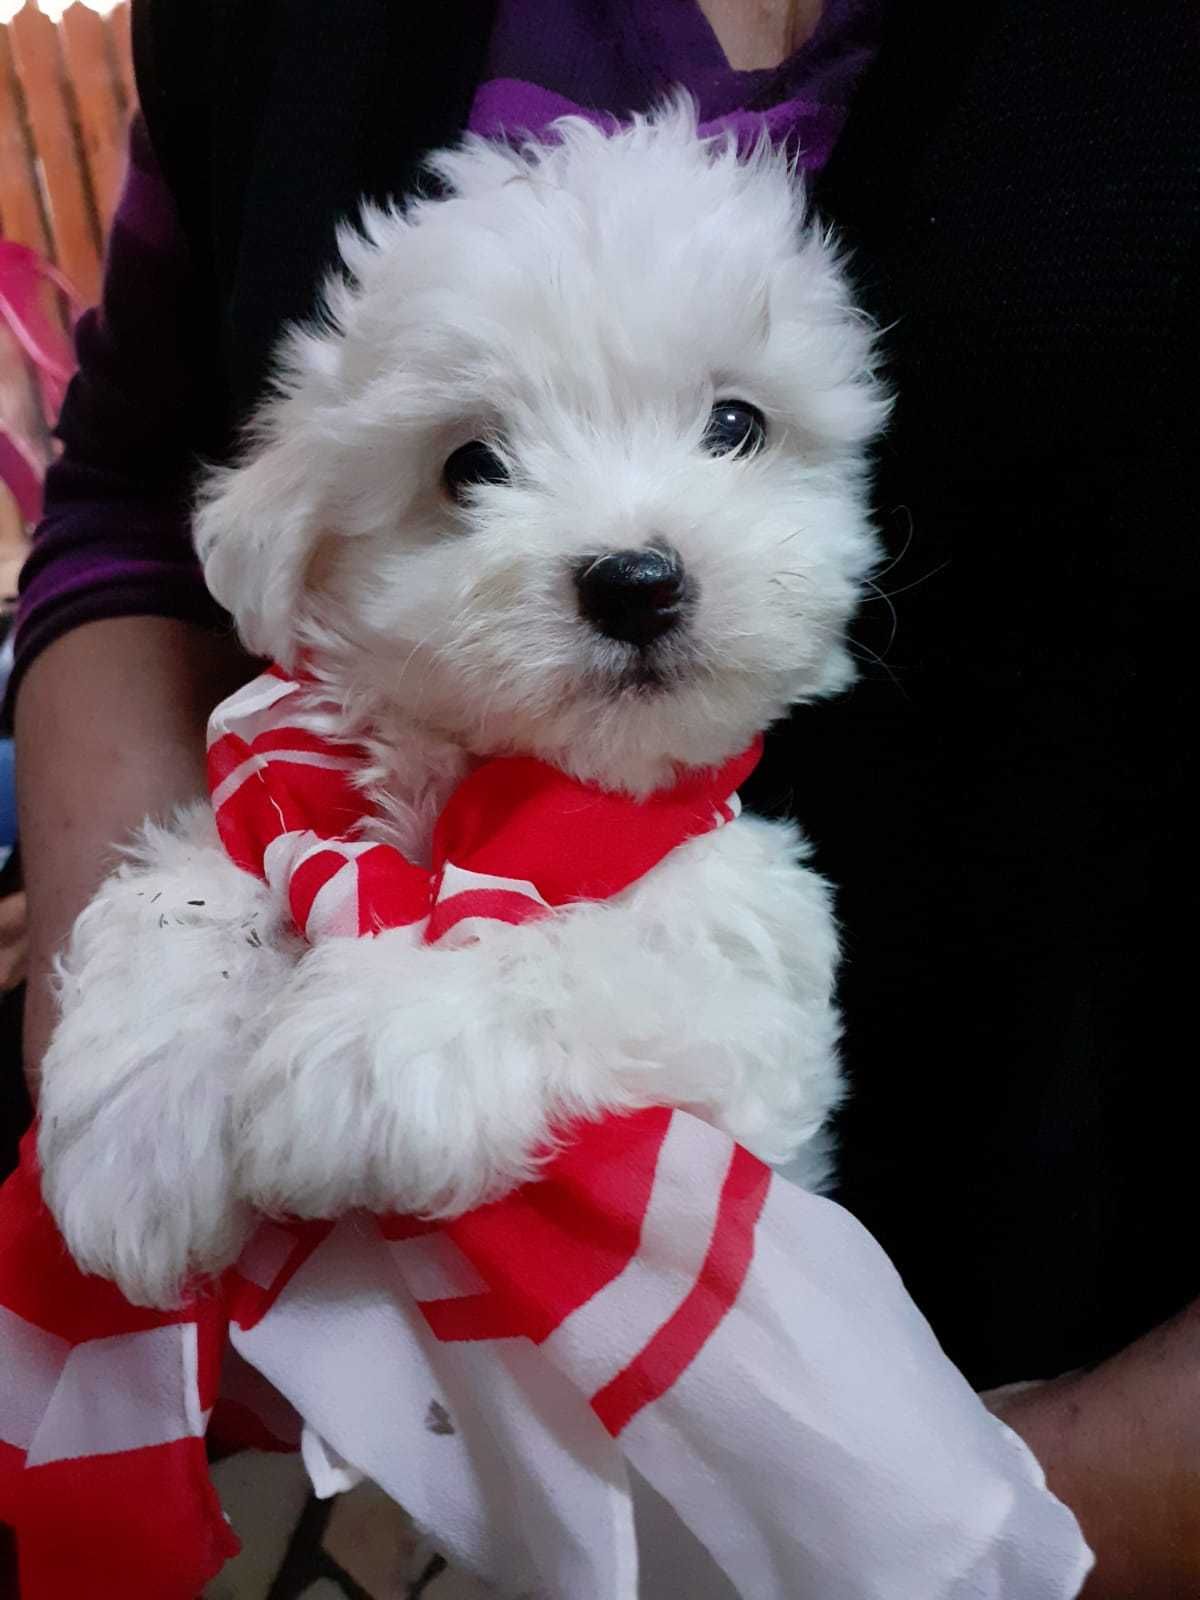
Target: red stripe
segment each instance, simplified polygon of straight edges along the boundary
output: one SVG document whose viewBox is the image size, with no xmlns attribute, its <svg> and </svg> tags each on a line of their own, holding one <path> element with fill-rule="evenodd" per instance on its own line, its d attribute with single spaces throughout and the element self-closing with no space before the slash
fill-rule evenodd
<svg viewBox="0 0 1200 1600">
<path fill-rule="evenodd" d="M 209 745 L 207 752 L 207 774 L 210 790 L 214 790 L 252 754 L 251 749 L 244 739 L 235 734 L 228 733 Z"/>
<path fill-rule="evenodd" d="M 434 943 L 460 922 L 470 917 L 480 917 L 510 925 L 517 925 L 547 915 L 547 906 L 520 891 L 495 888 L 484 888 L 461 891 L 437 902 L 431 913 L 425 936 L 426 943 Z"/>
<path fill-rule="evenodd" d="M 19 1530 L 20 1594 L 23 1600 L 126 1600 L 133 1595 L 157 1600 L 192 1600 L 239 1549 L 239 1543 L 223 1514 L 209 1475 L 203 1438 L 187 1438 L 135 1450 L 48 1463 L 22 1472 L 11 1509 Z"/>
<path fill-rule="evenodd" d="M 280 1224 L 295 1236 L 295 1245 L 266 1289 L 239 1274 L 236 1266 L 228 1268 L 221 1280 L 221 1295 L 230 1321 L 247 1330 L 253 1328 L 271 1309 L 291 1280 L 333 1230 L 333 1222 L 319 1221 L 291 1221 Z"/>
<path fill-rule="evenodd" d="M 716 1225 L 705 1261 L 690 1293 L 632 1362 L 592 1398 L 591 1406 L 611 1436 L 616 1437 L 639 1412 L 665 1394 L 690 1365 L 737 1300 L 753 1259 L 755 1231 L 771 1180 L 770 1170 L 740 1145 L 734 1150 L 721 1194 Z"/>
<path fill-rule="evenodd" d="M 428 871 L 409 862 L 394 846 L 379 844 L 357 858 L 358 931 L 361 936 L 372 936 L 385 929 L 407 926 L 420 921 L 428 912 L 431 880 Z"/>
<path fill-rule="evenodd" d="M 339 744 L 305 728 L 293 725 L 266 728 L 249 740 L 236 731 L 228 731 L 209 745 L 207 755 L 210 787 L 214 788 L 242 763 L 254 756 L 278 758 L 279 753 L 298 752 L 339 759 L 364 760 L 362 752 L 353 746 Z"/>
<path fill-rule="evenodd" d="M 294 868 L 289 877 L 287 887 L 290 910 L 296 927 L 301 931 L 305 931 L 314 900 L 322 888 L 346 865 L 349 858 L 333 846 L 314 854 Z"/>
<path fill-rule="evenodd" d="M 0 1512 L 5 1508 L 6 1484 L 19 1482 L 19 1475 L 24 1469 L 26 1455 L 25 1451 L 0 1439 Z M 0 1516 L 0 1523 L 5 1522 L 4 1518 Z"/>
<path fill-rule="evenodd" d="M 277 751 L 301 751 L 326 756 L 364 761 L 363 753 L 356 747 L 333 740 L 294 724 L 266 727 L 254 736 L 251 748 L 254 754 L 270 755 Z M 251 714 L 255 716 L 264 715 L 261 711 Z"/>
<path fill-rule="evenodd" d="M 588 1301 L 621 1272 L 636 1253 L 661 1146 L 673 1114 L 668 1108 L 652 1108 L 626 1116 L 613 1115 L 596 1124 L 563 1130 L 564 1148 L 549 1162 L 541 1176 L 502 1199 L 444 1223 L 444 1230 L 479 1274 L 513 1310 L 513 1322 L 537 1343 L 548 1337 L 571 1312 Z"/>
<path fill-rule="evenodd" d="M 276 756 L 271 759 L 269 770 L 251 769 L 233 793 L 226 798 L 217 812 L 218 831 L 227 851 L 239 866 L 261 877 L 265 849 L 284 832 L 312 832 L 334 840 L 348 835 L 363 816 L 363 804 L 348 773 L 285 761 Z"/>
<path fill-rule="evenodd" d="M 761 736 L 745 751 L 715 771 L 706 769 L 684 773 L 676 784 L 636 801 L 624 794 L 585 785 L 558 770 L 528 757 L 500 757 L 487 761 L 463 780 L 448 801 L 434 831 L 434 859 L 500 877 L 533 878 L 543 899 L 552 906 L 610 898 L 636 881 L 685 841 L 713 829 L 715 805 L 738 788 L 756 766 L 762 747 Z"/>
<path fill-rule="evenodd" d="M 519 1307 L 495 1292 L 489 1290 L 474 1294 L 417 1302 L 431 1331 L 441 1342 L 468 1342 L 528 1336 L 530 1331 L 529 1321 Z"/>
<path fill-rule="evenodd" d="M 102 1279 L 81 1274 L 66 1249 L 52 1217 L 42 1202 L 36 1154 L 36 1132 L 31 1128 L 22 1139 L 19 1166 L 0 1188 L 0 1305 L 40 1329 L 76 1344 L 89 1339 L 141 1332 L 195 1319 L 195 1307 L 167 1312 L 132 1306 L 114 1285 Z M 5 1352 L 0 1347 L 0 1365 L 5 1361 Z"/>
</svg>

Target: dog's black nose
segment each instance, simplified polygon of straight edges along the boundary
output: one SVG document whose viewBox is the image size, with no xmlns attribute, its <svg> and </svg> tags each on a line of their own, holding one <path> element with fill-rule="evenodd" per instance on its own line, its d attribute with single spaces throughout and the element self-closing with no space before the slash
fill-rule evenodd
<svg viewBox="0 0 1200 1600">
<path fill-rule="evenodd" d="M 644 648 L 677 626 L 683 613 L 686 585 L 682 564 L 674 552 L 657 548 L 614 552 L 579 566 L 575 575 L 581 614 L 604 636 Z"/>
</svg>

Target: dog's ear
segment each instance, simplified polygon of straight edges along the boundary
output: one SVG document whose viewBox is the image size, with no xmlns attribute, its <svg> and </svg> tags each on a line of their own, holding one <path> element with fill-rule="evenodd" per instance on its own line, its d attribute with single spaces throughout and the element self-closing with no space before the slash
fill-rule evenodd
<svg viewBox="0 0 1200 1600">
<path fill-rule="evenodd" d="M 364 275 L 379 253 L 379 238 L 404 224 L 400 213 L 364 206 L 358 221 L 338 229 L 339 264 L 324 283 L 315 318 L 286 332 L 277 349 L 272 392 L 252 421 L 238 462 L 210 470 L 200 484 L 193 525 L 194 540 L 211 593 L 233 615 L 247 649 L 287 666 L 296 649 L 306 573 L 323 529 L 321 498 L 331 479 L 330 460 L 339 409 L 345 398 L 342 367 L 347 329 L 353 324 Z"/>
<path fill-rule="evenodd" d="M 307 429 L 289 433 L 276 425 L 286 407 L 281 405 L 239 465 L 215 469 L 202 485 L 194 523 L 194 540 L 211 594 L 232 614 L 246 647 L 255 654 L 289 665 L 296 646 L 296 630 L 304 576 L 317 535 L 318 509 L 314 499 L 314 483 L 319 479 L 307 445 Z"/>
</svg>

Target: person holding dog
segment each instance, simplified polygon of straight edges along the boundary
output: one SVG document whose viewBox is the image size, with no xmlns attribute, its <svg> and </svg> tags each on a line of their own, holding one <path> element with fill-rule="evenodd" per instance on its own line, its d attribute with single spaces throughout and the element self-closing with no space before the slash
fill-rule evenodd
<svg viewBox="0 0 1200 1600">
<path fill-rule="evenodd" d="M 1158 6 L 1132 29 L 1115 5 L 1045 8 L 1004 0 L 949 18 L 904 3 L 742 6 L 730 0 L 570 9 L 538 39 L 518 6 L 459 3 L 417 20 L 379 3 L 258 8 L 220 19 L 185 0 L 145 0 L 136 17 L 143 120 L 135 130 L 133 174 L 111 246 L 104 311 L 85 322 L 43 529 L 26 576 L 15 701 L 32 940 L 26 1059 L 34 1071 L 53 1016 L 45 977 L 54 951 L 130 827 L 203 791 L 203 727 L 210 707 L 248 671 L 190 559 L 186 515 L 195 461 L 223 457 L 266 381 L 267 354 L 282 324 L 309 311 L 337 222 L 361 196 L 410 193 L 425 152 L 452 139 L 514 82 L 619 115 L 681 80 L 715 113 L 796 107 L 792 130 L 811 154 L 815 200 L 849 247 L 862 303 L 881 326 L 897 412 L 880 454 L 876 509 L 890 557 L 857 627 L 860 685 L 774 731 L 751 804 L 800 819 L 838 891 L 847 949 L 842 994 L 851 1095 L 842 1123 L 840 1199 L 879 1236 L 952 1356 L 1038 1454 L 1100 1557 L 1086 1595 L 1156 1600 L 1200 1589 L 1200 1407 L 1191 1402 L 1200 1350 L 1195 1271 L 1175 1237 L 1192 1162 L 1179 1059 L 1191 994 L 1179 926 L 1197 895 L 1187 824 L 1195 805 L 1195 677 L 1184 654 L 1196 565 L 1186 528 L 1190 445 L 1180 394 L 1196 322 L 1193 38 L 1183 6 Z"/>
</svg>

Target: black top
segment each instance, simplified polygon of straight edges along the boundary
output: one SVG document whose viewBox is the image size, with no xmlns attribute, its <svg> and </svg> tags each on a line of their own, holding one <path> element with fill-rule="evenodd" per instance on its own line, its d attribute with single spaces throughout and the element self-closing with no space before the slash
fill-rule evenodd
<svg viewBox="0 0 1200 1600">
<path fill-rule="evenodd" d="M 1200 1288 L 1192 1247 L 1191 976 L 1195 905 L 1196 677 L 1188 635 L 1198 586 L 1186 374 L 1197 349 L 1197 78 L 1193 8 L 1183 0 L 1155 0 L 1132 14 L 1115 0 L 990 0 L 944 9 L 896 1 L 883 48 L 817 196 L 851 244 L 863 302 L 882 323 L 900 404 L 880 461 L 878 512 L 894 561 L 856 628 L 864 680 L 847 698 L 799 713 L 773 736 L 750 800 L 800 817 L 839 890 L 847 953 L 843 984 L 852 1097 L 843 1120 L 842 1198 L 883 1241 L 951 1354 L 978 1385 L 1052 1373 L 1100 1358 L 1179 1307 Z M 144 111 L 209 288 L 213 339 L 196 447 L 219 449 L 260 390 L 266 356 L 283 321 L 309 309 L 336 223 L 362 193 L 405 192 L 424 154 L 462 127 L 482 56 L 490 8 L 473 0 L 415 8 L 388 0 L 137 1 L 134 33 Z"/>
</svg>

